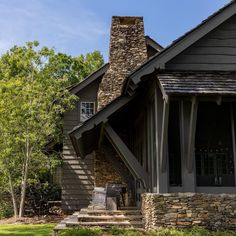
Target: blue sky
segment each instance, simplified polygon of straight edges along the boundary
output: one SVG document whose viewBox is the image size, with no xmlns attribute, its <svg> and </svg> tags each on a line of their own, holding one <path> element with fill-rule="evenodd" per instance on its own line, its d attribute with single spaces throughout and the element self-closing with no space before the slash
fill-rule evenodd
<svg viewBox="0 0 236 236">
<path fill-rule="evenodd" d="M 44 46 L 55 47 L 56 50 L 74 56 L 95 50 L 100 50 L 107 61 L 107 56 L 109 44 L 109 34 L 111 19 L 112 15 L 121 15 L 144 16 L 145 34 L 150 36 L 164 46 L 166 46 L 174 40 L 198 24 L 221 7 L 230 2 L 230 0 L 0 0 L 0 52 L 1 54 L 14 45 L 21 45 L 28 41 L 37 40 Z"/>
</svg>

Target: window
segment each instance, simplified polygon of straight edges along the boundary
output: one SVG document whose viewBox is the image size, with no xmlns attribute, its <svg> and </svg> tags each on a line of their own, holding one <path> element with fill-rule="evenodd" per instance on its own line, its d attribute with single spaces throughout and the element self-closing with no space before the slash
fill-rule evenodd
<svg viewBox="0 0 236 236">
<path fill-rule="evenodd" d="M 170 103 L 169 120 L 168 134 L 169 158 L 169 182 L 170 186 L 182 186 L 182 171 L 181 160 L 180 139 L 180 125 L 179 102 L 177 101 L 173 101 Z"/>
<path fill-rule="evenodd" d="M 233 153 L 232 140 L 232 126 L 230 116 L 231 116 L 230 109 L 230 104 L 226 103 L 222 103 L 219 107 L 216 103 L 203 102 L 199 103 L 198 112 L 196 132 L 195 147 L 196 170 L 197 180 L 197 186 L 235 186 L 234 167 Z"/>
<path fill-rule="evenodd" d="M 83 122 L 90 118 L 90 117 L 94 115 L 95 111 L 95 102 L 81 102 L 80 105 L 80 121 Z"/>
</svg>

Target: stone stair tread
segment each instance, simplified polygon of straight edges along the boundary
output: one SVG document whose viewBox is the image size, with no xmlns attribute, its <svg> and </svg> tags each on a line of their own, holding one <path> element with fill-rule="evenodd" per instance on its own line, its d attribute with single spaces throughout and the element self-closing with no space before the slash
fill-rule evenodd
<svg viewBox="0 0 236 236">
<path fill-rule="evenodd" d="M 119 208 L 119 210 L 139 210 L 140 212 L 140 208 L 136 207 L 124 207 L 126 206 Z"/>
<path fill-rule="evenodd" d="M 80 214 L 107 214 L 105 215 L 110 214 L 121 214 L 128 215 L 137 214 L 141 214 L 141 211 L 139 210 L 113 210 L 115 211 L 109 210 L 95 210 L 85 209 L 81 209 Z"/>
<path fill-rule="evenodd" d="M 77 211 L 72 214 L 74 216 L 80 215 L 80 211 Z"/>
<path fill-rule="evenodd" d="M 71 225 L 76 226 L 123 226 L 121 225 L 127 226 L 131 226 L 138 225 L 142 226 L 143 224 L 143 223 L 139 221 L 131 222 L 127 221 L 117 222 L 113 221 L 115 222 L 99 221 L 101 222 L 75 222 L 71 221 L 73 222 L 68 221 L 67 223 L 66 221 L 66 225 L 69 226 Z"/>
<path fill-rule="evenodd" d="M 114 219 L 125 220 L 142 219 L 142 216 L 140 215 L 96 215 L 92 216 L 88 215 L 80 215 L 79 214 L 78 219 L 95 219 L 99 220 L 106 219 Z"/>
<path fill-rule="evenodd" d="M 138 230 L 144 230 L 143 225 L 142 217 L 142 213 L 140 209 L 131 207 L 132 208 L 128 207 L 124 209 L 124 208 L 117 210 L 101 210 L 84 208 L 79 211 L 73 213 L 73 215 L 68 216 L 57 225 L 54 230 L 55 234 L 63 229 L 75 227 L 98 227 L 102 228 L 106 230 L 114 226 L 116 227 L 133 229 Z"/>
</svg>

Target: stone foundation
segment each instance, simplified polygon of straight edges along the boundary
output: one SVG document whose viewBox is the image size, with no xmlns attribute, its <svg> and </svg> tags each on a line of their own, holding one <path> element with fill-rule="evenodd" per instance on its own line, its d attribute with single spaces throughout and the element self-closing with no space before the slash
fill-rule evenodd
<svg viewBox="0 0 236 236">
<path fill-rule="evenodd" d="M 142 210 L 146 230 L 156 230 L 161 227 L 167 227 L 184 228 L 191 227 L 194 225 L 202 226 L 209 229 L 220 230 L 236 230 L 236 195 L 217 194 L 183 193 L 176 193 L 160 194 L 146 193 L 142 195 Z"/>
</svg>

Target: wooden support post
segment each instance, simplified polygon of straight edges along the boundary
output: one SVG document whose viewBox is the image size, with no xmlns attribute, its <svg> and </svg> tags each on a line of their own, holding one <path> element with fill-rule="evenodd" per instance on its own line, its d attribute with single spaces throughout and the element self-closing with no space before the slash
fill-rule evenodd
<svg viewBox="0 0 236 236">
<path fill-rule="evenodd" d="M 196 186 L 195 177 L 195 171 L 193 170 L 194 162 L 194 157 L 195 135 L 196 126 L 197 110 L 197 102 L 194 97 L 191 102 L 182 100 L 180 106 L 180 125 L 181 143 L 182 175 L 182 181 L 183 191 L 186 192 L 195 192 L 195 184 Z"/>
<path fill-rule="evenodd" d="M 236 184 L 236 145 L 235 130 L 234 115 L 234 111 L 232 103 L 230 106 L 230 114 L 231 122 L 232 138 L 232 145 L 233 149 L 234 165 L 234 170 L 235 182 L 235 186 Z"/>
<path fill-rule="evenodd" d="M 149 178 L 148 175 L 146 171 L 140 164 L 136 158 L 126 145 L 121 139 L 118 135 L 108 123 L 106 123 L 104 127 L 104 131 L 106 136 L 123 161 L 126 165 L 129 170 L 135 175 L 135 177 L 142 182 L 144 188 L 146 189 L 148 188 L 149 180 L 148 182 Z"/>
<path fill-rule="evenodd" d="M 189 135 L 188 152 L 188 162 L 187 169 L 188 167 L 188 172 L 191 173 L 193 172 L 194 156 L 195 155 L 194 151 L 195 143 L 196 123 L 197 119 L 197 112 L 198 104 L 196 98 L 197 97 L 193 97 L 191 104 L 190 122 L 189 125 Z"/>
<path fill-rule="evenodd" d="M 162 125 L 161 138 L 160 151 L 161 169 L 162 172 L 166 172 L 167 161 L 167 157 L 168 141 L 168 130 L 169 112 L 169 104 L 165 99 L 164 101 L 163 108 Z"/>
<path fill-rule="evenodd" d="M 169 105 L 164 99 L 164 103 L 163 100 L 163 94 L 162 94 L 160 89 L 157 84 L 155 92 L 155 116 L 156 144 L 155 150 L 157 154 L 156 157 L 156 169 L 157 173 L 156 178 L 157 185 L 156 192 L 159 193 L 167 193 L 169 185 L 168 181 L 167 160 L 167 156 L 168 155 L 167 151 L 168 139 L 167 141 L 168 135 L 168 119 L 167 121 L 166 119 L 164 123 L 163 117 L 166 118 L 169 116 Z M 165 131 L 164 133 L 163 126 L 163 122 L 165 127 Z M 166 159 L 164 160 L 163 161 L 162 157 L 165 157 Z M 164 104 L 166 103 L 165 108 L 164 110 Z M 163 156 L 161 156 L 161 153 L 164 154 Z M 162 152 L 161 149 L 161 145 L 162 147 Z"/>
</svg>

